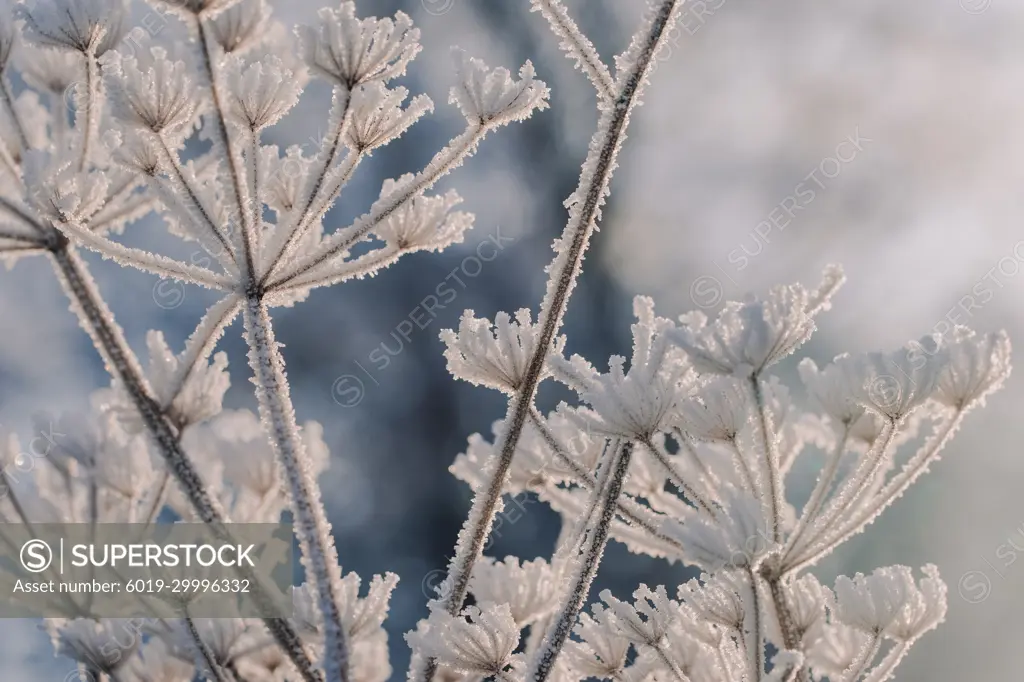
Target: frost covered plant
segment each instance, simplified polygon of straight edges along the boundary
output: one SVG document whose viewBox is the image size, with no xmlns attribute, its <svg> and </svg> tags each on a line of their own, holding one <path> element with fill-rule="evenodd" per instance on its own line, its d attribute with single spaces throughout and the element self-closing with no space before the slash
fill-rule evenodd
<svg viewBox="0 0 1024 682">
<path fill-rule="evenodd" d="M 0 16 L 0 168 L 0 256 L 9 262 L 34 254 L 46 256 L 111 375 L 111 386 L 95 392 L 88 414 L 41 418 L 31 441 L 51 444 L 32 485 L 14 488 L 5 475 L 22 455 L 15 435 L 0 440 L 0 521 L 27 525 L 43 521 L 156 523 L 165 511 L 207 524 L 220 540 L 231 540 L 231 521 L 272 522 L 291 512 L 307 579 L 292 592 L 293 618 L 160 620 L 111 663 L 102 655 L 120 622 L 95 618 L 89 600 L 57 598 L 68 617 L 47 622 L 58 652 L 72 658 L 88 680 L 382 682 L 391 675 L 385 622 L 397 575 L 375 576 L 363 593 L 361 577 L 343 573 L 316 479 L 330 459 L 318 423 L 298 424 L 271 310 L 301 303 L 311 290 L 378 273 L 404 255 L 458 244 L 473 222 L 456 193 L 429 194 L 438 181 L 470 158 L 487 134 L 547 107 L 548 90 L 528 61 L 514 75 L 457 50 L 449 100 L 463 115 L 466 127 L 423 167 L 386 181 L 366 212 L 344 227 L 323 221 L 366 157 L 396 139 L 434 108 L 431 99 L 394 85 L 421 49 L 410 17 L 361 18 L 353 2 L 321 10 L 315 25 L 284 32 L 264 0 L 189 0 L 158 4 L 183 22 L 186 42 L 122 50 L 129 7 L 121 0 L 41 0 L 16 4 L 17 25 Z M 1006 334 L 981 337 L 963 328 L 886 353 L 840 356 L 823 369 L 806 359 L 799 371 L 822 414 L 798 409 L 772 369 L 807 342 L 844 277 L 830 266 L 820 287 L 780 286 L 763 298 L 727 303 L 714 320 L 695 312 L 676 321 L 656 316 L 652 299 L 636 298 L 632 355 L 598 363 L 565 354 L 561 323 L 604 204 L 630 120 L 682 7 L 681 0 L 656 0 L 610 70 L 558 0 L 531 0 L 595 90 L 599 117 L 538 307 L 484 319 L 467 310 L 457 329 L 441 333 L 453 376 L 504 393 L 509 407 L 491 442 L 476 434 L 451 470 L 474 488 L 472 505 L 429 616 L 405 637 L 413 652 L 408 680 L 678 680 L 682 681 L 885 680 L 917 638 L 943 621 L 946 589 L 931 565 L 919 582 L 902 566 L 824 586 L 805 570 L 872 521 L 933 463 L 969 411 L 984 402 L 1010 372 Z M 83 247 L 140 271 L 214 290 L 219 295 L 178 353 L 155 330 L 148 335 L 149 368 L 138 362 L 77 251 Z M 533 491 L 563 517 L 561 540 L 551 558 L 494 560 L 482 556 L 505 492 Z M 611 538 L 639 553 L 699 567 L 703 576 L 676 589 L 640 585 L 630 603 L 607 593 L 586 612 L 589 591 Z M 308 78 L 323 78 L 334 92 L 322 145 L 313 155 L 263 144 L 263 136 L 294 108 Z M 259 413 L 223 410 L 228 358 L 214 352 L 225 328 L 241 314 Z M 188 262 L 126 246 L 115 237 L 149 213 L 206 255 Z M 793 463 L 814 445 L 829 452 L 809 499 L 798 512 L 785 488 Z M 564 383 L 578 398 L 545 416 L 533 404 L 541 381 Z M 61 89 L 74 83 L 74 123 L 67 120 Z M 921 431 L 928 437 L 907 459 L 896 454 Z M 14 97 L 9 78 L 16 68 L 31 87 Z"/>
<path fill-rule="evenodd" d="M 552 378 L 578 393 L 578 401 L 544 416 L 530 408 L 507 474 L 511 489 L 533 491 L 563 516 L 563 537 L 550 565 L 560 579 L 556 607 L 524 649 L 525 679 L 698 680 L 732 682 L 739 680 L 886 680 L 918 638 L 944 621 L 947 589 L 934 566 L 925 566 L 920 580 L 905 566 L 882 568 L 869 576 L 838 577 L 833 591 L 805 571 L 875 519 L 937 458 L 965 415 L 1001 385 L 1009 372 L 1010 346 L 1004 332 L 982 337 L 960 327 L 947 336 L 913 341 L 895 351 L 840 356 L 822 369 L 808 358 L 798 364 L 811 401 L 810 409 L 800 410 L 770 368 L 794 353 L 810 337 L 844 279 L 839 267 L 829 266 L 818 288 L 791 285 L 772 289 L 766 297 L 726 304 L 715 319 L 688 313 L 675 322 L 655 316 L 651 300 L 636 298 L 632 358 L 612 357 L 604 374 L 582 357 L 560 357 L 561 344 L 550 346 L 542 378 Z M 603 591 L 591 618 L 582 611 L 608 539 L 617 539 L 633 551 L 699 567 L 702 577 L 679 587 L 674 601 L 664 586 L 637 588 L 632 605 Z M 507 367 L 521 365 L 522 349 L 497 329 L 488 342 L 484 323 L 465 325 L 441 336 L 460 361 L 452 373 L 478 384 L 513 392 Z M 482 495 L 496 471 L 515 424 L 506 422 L 496 428 L 493 445 L 476 435 L 451 470 Z M 810 498 L 797 509 L 786 489 L 794 461 L 823 449 L 827 454 Z M 418 647 L 434 630 L 429 619 L 409 641 Z M 419 651 L 446 666 L 435 641 Z M 490 572 L 485 560 L 475 563 L 468 591 L 473 594 L 478 571 Z M 441 597 L 458 587 L 455 563 Z M 908 455 L 900 453 L 920 433 L 924 442 Z M 584 456 L 593 440 L 605 442 L 595 456 Z M 871 435 L 863 448 L 854 433 Z"/>
</svg>

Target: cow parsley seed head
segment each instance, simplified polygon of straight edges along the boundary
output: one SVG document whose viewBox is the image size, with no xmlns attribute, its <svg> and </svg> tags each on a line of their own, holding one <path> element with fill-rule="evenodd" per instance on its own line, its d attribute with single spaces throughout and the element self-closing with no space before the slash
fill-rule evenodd
<svg viewBox="0 0 1024 682">
<path fill-rule="evenodd" d="M 304 59 L 312 71 L 342 87 L 351 90 L 357 86 L 375 81 L 383 83 L 404 74 L 408 64 L 420 51 L 419 30 L 413 28 L 411 19 L 404 12 L 397 12 L 394 19 L 373 17 L 365 19 L 356 19 L 354 2 L 345 1 L 338 9 L 324 8 L 317 12 L 320 20 L 317 27 L 301 26 L 296 29 Z"/>
<path fill-rule="evenodd" d="M 599 374 L 593 371 L 585 379 L 586 386 L 581 393 L 581 399 L 592 407 L 592 411 L 571 413 L 587 431 L 613 437 L 623 437 L 644 442 L 660 431 L 666 430 L 680 393 L 690 378 L 687 367 L 670 356 L 667 332 L 673 323 L 669 320 L 655 316 L 651 299 L 638 296 L 634 301 L 634 312 L 638 321 L 631 326 L 633 337 L 633 352 L 628 372 L 624 371 L 625 359 L 619 356 L 610 357 L 608 374 Z"/>
<path fill-rule="evenodd" d="M 228 362 L 226 353 L 216 353 L 212 363 L 189 367 L 187 376 L 181 376 L 186 369 L 182 364 L 182 359 L 171 351 L 160 331 L 151 330 L 146 336 L 150 355 L 149 379 L 160 401 L 170 407 L 171 416 L 182 427 L 203 421 L 221 412 L 223 397 L 230 385 L 230 377 L 226 370 Z"/>
<path fill-rule="evenodd" d="M 272 55 L 247 65 L 240 57 L 230 57 L 225 60 L 223 71 L 227 94 L 227 114 L 231 122 L 244 130 L 259 131 L 276 123 L 297 103 L 303 85 L 292 71 L 284 67 L 280 58 Z"/>
<path fill-rule="evenodd" d="M 444 194 L 436 196 L 419 195 L 392 213 L 374 229 L 374 234 L 395 249 L 406 251 L 438 251 L 452 244 L 462 242 L 466 231 L 473 226 L 474 215 L 451 209 L 463 202 L 456 190 L 450 190 Z M 408 175 L 398 180 L 386 180 L 382 188 L 381 197 L 387 197 L 396 186 L 406 180 Z"/>
<path fill-rule="evenodd" d="M 601 591 L 600 598 L 608 607 L 606 623 L 623 637 L 638 645 L 657 646 L 666 635 L 674 621 L 678 616 L 679 605 L 668 597 L 664 586 L 659 586 L 653 591 L 642 583 L 633 594 L 636 603 L 631 605 L 616 599 L 609 590 Z"/>
<path fill-rule="evenodd" d="M 734 442 L 749 420 L 750 411 L 748 390 L 732 377 L 719 377 L 700 388 L 694 397 L 681 402 L 677 408 L 682 429 L 695 439 L 713 442 Z"/>
<path fill-rule="evenodd" d="M 132 621 L 121 619 L 111 619 L 95 620 L 84 618 L 75 619 L 48 619 L 45 625 L 53 640 L 57 655 L 65 656 L 77 662 L 97 667 L 102 674 L 110 674 L 118 670 L 136 650 L 141 642 L 139 637 L 132 637 L 130 642 L 120 642 L 126 639 L 124 633 L 131 625 Z M 114 648 L 122 655 L 114 657 L 109 654 Z"/>
<path fill-rule="evenodd" d="M 833 598 L 831 591 L 820 583 L 812 574 L 806 574 L 786 586 L 787 598 L 797 633 L 801 635 L 814 631 L 824 622 L 826 607 Z"/>
<path fill-rule="evenodd" d="M 171 12 L 186 20 L 190 27 L 194 25 L 194 20 L 199 17 L 206 19 L 216 18 L 220 13 L 232 8 L 240 0 L 174 0 L 170 2 L 163 0 L 147 0 L 160 12 Z"/>
<path fill-rule="evenodd" d="M 518 558 L 509 556 L 501 562 L 485 558 L 477 563 L 470 581 L 470 590 L 478 603 L 508 604 L 513 619 L 521 629 L 551 612 L 556 606 L 561 583 L 555 570 L 547 561 L 540 559 L 520 563 Z"/>
<path fill-rule="evenodd" d="M 939 337 L 925 336 L 919 341 L 912 341 L 894 352 L 877 352 L 837 358 L 835 364 L 842 366 L 841 372 L 858 378 L 858 383 L 854 385 L 854 399 L 863 406 L 885 418 L 895 421 L 901 419 L 920 407 L 931 397 L 938 382 L 939 377 L 950 361 L 948 353 L 941 345 Z"/>
<path fill-rule="evenodd" d="M 822 625 L 820 636 L 810 649 L 808 657 L 810 667 L 817 673 L 817 679 L 827 678 L 842 680 L 844 674 L 858 659 L 870 644 L 871 637 L 862 631 L 838 622 Z"/>
<path fill-rule="evenodd" d="M 467 120 L 492 125 L 502 125 L 530 117 L 534 111 L 547 109 L 549 90 L 544 82 L 536 79 L 533 64 L 529 60 L 520 68 L 518 81 L 513 78 L 508 70 L 502 67 L 491 69 L 482 60 L 470 57 L 462 50 L 454 49 L 458 82 L 451 90 L 449 103 L 457 104 Z"/>
<path fill-rule="evenodd" d="M 698 618 L 711 624 L 731 630 L 738 630 L 742 628 L 746 609 L 739 591 L 745 588 L 739 584 L 735 575 L 727 573 L 719 573 L 712 576 L 706 573 L 701 575 L 700 580 L 692 579 L 678 588 L 678 598 L 694 611 Z"/>
<path fill-rule="evenodd" d="M 100 172 L 83 173 L 78 171 L 76 163 L 69 151 L 51 152 L 40 150 L 30 150 L 24 154 L 22 172 L 25 185 L 29 189 L 27 196 L 33 207 L 48 220 L 61 223 L 80 221 L 93 214 L 104 202 L 109 181 L 106 175 Z"/>
<path fill-rule="evenodd" d="M 433 105 L 429 97 L 422 95 L 414 97 L 404 110 L 401 105 L 408 95 L 408 90 L 403 87 L 389 89 L 379 82 L 373 82 L 356 89 L 352 96 L 352 120 L 347 132 L 346 141 L 349 146 L 356 151 L 365 152 L 384 145 L 400 136 L 423 115 L 433 110 Z"/>
<path fill-rule="evenodd" d="M 583 641 L 570 643 L 566 646 L 565 655 L 569 668 L 583 677 L 621 679 L 620 675 L 625 667 L 631 642 L 610 625 L 610 612 L 601 604 L 594 604 L 591 608 L 593 615 L 582 613 L 573 631 Z"/>
<path fill-rule="evenodd" d="M 15 16 L 23 20 L 25 39 L 44 47 L 87 53 L 99 57 L 116 45 L 125 35 L 128 10 L 125 0 L 36 0 L 30 4 L 19 4 L 15 9 Z"/>
<path fill-rule="evenodd" d="M 895 617 L 885 631 L 885 634 L 901 642 L 912 642 L 928 631 L 937 627 L 945 618 L 947 607 L 947 586 L 942 580 L 935 565 L 929 564 L 922 568 L 925 577 L 916 585 L 911 570 L 907 567 L 901 566 L 895 567 L 897 573 L 896 577 L 903 582 L 904 600 Z"/>
<path fill-rule="evenodd" d="M 147 55 L 132 56 L 108 60 L 104 66 L 104 73 L 110 87 L 114 115 L 133 129 L 165 136 L 171 147 L 188 135 L 197 112 L 197 103 L 200 99 L 188 67 L 183 61 L 171 61 L 166 50 L 160 47 L 152 47 Z"/>
<path fill-rule="evenodd" d="M 761 504 L 747 490 L 725 485 L 720 492 L 721 510 L 712 517 L 706 515 L 690 519 L 683 523 L 671 519 L 663 522 L 663 530 L 680 541 L 686 552 L 688 561 L 710 572 L 740 569 L 756 570 L 767 555 L 778 548 L 772 540 Z"/>
<path fill-rule="evenodd" d="M 270 9 L 266 0 L 240 0 L 218 14 L 208 25 L 222 51 L 229 55 L 238 55 L 247 51 L 263 38 L 270 19 Z"/>
<path fill-rule="evenodd" d="M 864 413 L 865 408 L 856 398 L 862 382 L 862 378 L 852 363 L 847 360 L 849 354 L 844 354 L 835 358 L 833 363 L 820 370 L 812 359 L 804 358 L 798 366 L 799 374 L 808 392 L 823 409 L 828 416 L 841 424 L 849 426 L 857 422 Z"/>
<path fill-rule="evenodd" d="M 18 46 L 15 56 L 15 64 L 28 84 L 44 92 L 63 95 L 71 85 L 84 79 L 82 57 L 76 53 L 22 44 Z"/>
<path fill-rule="evenodd" d="M 826 270 L 823 284 L 815 291 L 810 291 L 798 284 L 775 287 L 764 300 L 749 300 L 743 303 L 729 301 L 714 322 L 709 324 L 705 316 L 692 314 L 681 319 L 683 325 L 674 331 L 674 340 L 687 353 L 698 370 L 706 373 L 745 376 L 758 373 L 791 353 L 810 338 L 815 329 L 814 319 L 818 312 L 828 309 L 831 296 L 842 280 L 835 267 Z"/>
<path fill-rule="evenodd" d="M 426 622 L 421 624 L 421 629 L 406 635 L 408 641 L 420 655 L 435 658 L 441 664 L 457 672 L 491 675 L 499 674 L 515 662 L 513 654 L 519 642 L 520 629 L 512 615 L 508 604 L 490 604 L 466 607 L 459 616 L 452 616 L 441 610 L 434 611 Z"/>
<path fill-rule="evenodd" d="M 493 327 L 487 319 L 476 318 L 472 310 L 466 310 L 461 318 L 458 333 L 448 329 L 441 331 L 441 339 L 446 344 L 445 356 L 449 370 L 454 376 L 474 384 L 490 387 L 512 395 L 521 385 L 541 334 L 540 324 L 532 322 L 529 309 L 522 309 L 516 312 L 515 322 L 506 312 L 497 313 Z M 565 341 L 564 337 L 559 337 L 555 344 L 555 352 L 560 353 Z M 542 369 L 542 378 L 548 375 L 548 370 Z"/>
<path fill-rule="evenodd" d="M 985 397 L 999 388 L 1010 373 L 1011 344 L 1005 331 L 996 332 L 981 336 L 964 327 L 957 327 L 944 345 L 949 356 L 949 362 L 939 374 L 934 396 L 937 401 L 956 410 L 974 404 L 984 405 Z"/>
<path fill-rule="evenodd" d="M 909 573 L 910 569 L 903 566 L 877 568 L 871 575 L 856 574 L 852 579 L 846 576 L 838 576 L 835 586 L 835 599 L 830 609 L 840 622 L 869 634 L 879 634 L 891 627 L 900 615 L 908 597 L 908 586 L 913 584 L 913 580 Z"/>
</svg>

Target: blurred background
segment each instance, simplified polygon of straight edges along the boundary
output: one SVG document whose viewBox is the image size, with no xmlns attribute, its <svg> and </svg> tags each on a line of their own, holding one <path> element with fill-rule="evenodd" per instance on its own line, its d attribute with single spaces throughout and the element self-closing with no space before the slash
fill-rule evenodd
<svg viewBox="0 0 1024 682">
<path fill-rule="evenodd" d="M 822 363 L 839 353 L 895 348 L 950 321 L 986 331 L 1004 328 L 1022 345 L 1024 337 L 1024 228 L 1024 139 L 1021 47 L 1024 5 L 1006 0 L 857 0 L 752 2 L 748 0 L 702 0 L 685 9 L 632 124 L 601 225 L 567 316 L 568 348 L 604 368 L 609 354 L 629 354 L 632 295 L 651 295 L 668 318 L 792 281 L 816 284 L 826 263 L 843 263 L 849 281 L 801 354 Z M 514 70 L 528 58 L 552 89 L 551 109 L 494 134 L 441 188 L 457 187 L 477 222 L 460 248 L 408 257 L 379 277 L 315 292 L 306 303 L 274 313 L 299 419 L 322 422 L 333 462 L 321 480 L 344 570 L 401 575 L 388 620 L 395 680 L 403 679 L 408 655 L 402 636 L 425 612 L 426 593 L 440 580 L 469 503 L 469 490 L 446 471 L 472 432 L 487 434 L 506 409 L 501 395 L 456 382 L 447 373 L 438 334 L 469 308 L 484 316 L 539 304 L 552 241 L 566 223 L 562 202 L 573 189 L 596 119 L 592 87 L 560 54 L 544 20 L 523 0 L 378 0 L 358 3 L 360 15 L 410 13 L 421 29 L 424 50 L 401 83 L 434 99 L 437 110 L 399 141 L 375 153 L 325 222 L 328 230 L 345 224 L 377 198 L 382 179 L 417 170 L 462 126 L 458 111 L 445 103 L 452 80 L 450 45 Z M 1017 644 L 1024 633 L 1024 563 L 1007 565 L 1007 542 L 1024 548 L 1024 465 L 1018 452 L 1024 424 L 1014 409 L 1024 395 L 1020 371 L 984 410 L 974 412 L 939 464 L 872 527 L 815 570 L 823 582 L 881 565 L 937 563 L 951 590 L 948 622 L 915 647 L 896 679 L 1018 679 Z M 89 392 L 107 383 L 105 373 L 44 260 L 27 259 L 0 275 L 0 426 L 27 434 L 31 412 L 83 408 Z M 144 358 L 146 330 L 163 329 L 173 349 L 181 345 L 211 299 L 197 289 L 167 289 L 151 277 L 88 257 L 102 289 L 135 350 Z M 0 651 L 6 681 L 62 680 L 71 666 L 56 659 L 35 622 L 3 621 Z M 607 61 L 623 49 L 645 6 L 638 0 L 565 0 Z M 691 577 L 685 568 L 631 555 L 614 543 L 595 586 L 625 597 L 640 583 L 675 585 Z M 498 530 L 490 555 L 548 556 L 558 531 L 558 519 L 539 503 Z M 329 89 L 314 81 L 294 111 L 264 138 L 265 143 L 314 145 L 326 123 Z M 233 384 L 224 406 L 255 409 L 238 322 L 220 345 L 230 355 Z M 425 328 L 402 337 L 395 329 L 455 271 L 457 298 Z M 155 220 L 146 219 L 129 228 L 125 241 L 188 257 Z M 276 18 L 287 24 L 313 21 L 321 0 L 272 1 Z M 473 263 L 477 247 L 488 241 L 502 245 L 493 261 Z M 382 370 L 368 358 L 383 343 L 392 362 Z M 778 371 L 791 381 L 795 362 L 791 358 Z M 141 24 L 149 10 L 139 2 L 134 11 Z M 174 39 L 174 25 L 157 40 Z"/>
</svg>

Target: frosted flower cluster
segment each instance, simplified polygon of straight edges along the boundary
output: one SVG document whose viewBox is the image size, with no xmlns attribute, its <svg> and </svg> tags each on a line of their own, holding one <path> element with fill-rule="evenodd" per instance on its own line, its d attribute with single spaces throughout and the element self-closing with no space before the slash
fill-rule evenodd
<svg viewBox="0 0 1024 682">
<path fill-rule="evenodd" d="M 5 432 L 0 440 L 0 525 L 52 522 L 156 524 L 170 516 L 225 530 L 233 522 L 293 521 L 305 576 L 291 593 L 292 617 L 156 619 L 144 625 L 96 616 L 89 598 L 54 602 L 64 615 L 44 623 L 58 654 L 75 662 L 78 678 L 114 682 L 383 682 L 393 676 L 385 623 L 399 576 L 384 570 L 368 581 L 343 569 L 317 481 L 331 459 L 320 424 L 298 421 L 272 311 L 302 303 L 311 290 L 378 274 L 403 256 L 459 244 L 474 222 L 455 189 L 435 195 L 434 185 L 469 159 L 490 134 L 548 108 L 549 90 L 529 60 L 514 72 L 455 50 L 449 97 L 466 124 L 425 166 L 386 180 L 363 214 L 347 225 L 332 225 L 326 217 L 365 159 L 434 111 L 434 101 L 395 84 L 422 49 L 410 16 L 365 17 L 347 0 L 321 10 L 313 25 L 285 29 L 264 0 L 187 0 L 163 4 L 188 38 L 130 49 L 123 44 L 132 8 L 123 0 L 25 0 L 0 21 L 0 257 L 10 265 L 33 255 L 46 258 L 110 375 L 110 385 L 94 392 L 87 410 L 37 418 L 29 439 Z M 636 297 L 630 357 L 566 357 L 562 323 L 605 204 L 626 132 L 681 12 L 681 0 L 653 0 L 626 48 L 607 66 L 559 0 L 533 0 L 531 6 L 593 86 L 598 121 L 552 255 L 541 305 L 487 318 L 466 310 L 457 329 L 441 332 L 452 377 L 501 392 L 509 406 L 490 438 L 475 433 L 450 470 L 473 489 L 473 500 L 428 614 L 404 639 L 411 649 L 409 681 L 577 682 L 593 678 L 635 682 L 886 681 L 913 644 L 946 617 L 946 588 L 936 567 L 887 567 L 825 586 L 808 569 L 872 522 L 933 464 L 971 410 L 984 404 L 1010 373 L 1010 340 L 961 328 L 886 352 L 840 355 L 830 362 L 793 358 L 814 333 L 845 278 L 837 266 L 828 267 L 819 286 L 787 285 L 724 306 L 716 315 L 657 316 L 653 299 Z M 80 254 L 82 248 L 156 276 L 214 290 L 217 297 L 179 350 L 157 329 L 147 335 L 148 365 L 138 360 Z M 560 540 L 550 557 L 486 557 L 485 549 L 506 494 L 533 493 L 561 516 Z M 701 577 L 675 587 L 640 584 L 629 599 L 602 591 L 597 602 L 586 603 L 609 540 L 642 555 L 699 568 Z M 264 135 L 289 116 L 312 78 L 333 91 L 324 136 L 315 152 L 264 144 Z M 228 356 L 215 350 L 226 328 L 241 315 L 258 412 L 226 409 Z M 148 215 L 202 255 L 186 261 L 128 246 L 120 235 Z M 544 415 L 534 402 L 542 382 L 561 383 L 573 398 Z M 791 473 L 797 460 L 820 471 L 809 497 L 797 507 Z M 799 405 L 776 371 L 787 362 L 795 364 L 810 400 Z M 31 478 L 12 480 L 27 460 L 35 462 Z M 133 627 L 132 643 L 107 653 Z M 28 84 L 15 97 L 12 81 Z"/>
<path fill-rule="evenodd" d="M 839 267 L 829 266 L 819 287 L 777 286 L 764 297 L 726 303 L 716 318 L 687 313 L 676 322 L 656 316 L 650 299 L 636 298 L 632 358 L 612 357 L 604 374 L 582 357 L 550 357 L 548 376 L 578 393 L 578 401 L 543 416 L 533 411 L 509 471 L 509 491 L 530 490 L 561 514 L 566 532 L 550 568 L 562 580 L 560 607 L 547 618 L 543 637 L 529 637 L 526 652 L 534 657 L 525 679 L 540 679 L 550 658 L 550 679 L 679 680 L 722 681 L 779 679 L 886 680 L 914 642 L 945 619 L 947 590 L 935 566 L 925 566 L 920 580 L 905 566 L 882 567 L 869 576 L 838 577 L 831 589 L 806 570 L 877 518 L 937 457 L 966 414 L 1001 386 L 1009 371 L 1010 345 L 1004 333 L 980 335 L 960 327 L 945 337 L 927 337 L 890 352 L 843 354 L 821 367 L 808 357 L 796 362 L 809 402 L 799 407 L 771 369 L 801 349 L 845 280 Z M 594 549 L 593 537 L 603 533 L 634 551 L 700 568 L 703 577 L 677 587 L 675 600 L 665 586 L 639 586 L 631 604 L 603 591 L 588 617 L 573 594 L 586 595 L 588 563 L 596 570 L 604 546 Z M 521 351 L 511 344 L 469 345 L 466 328 L 442 336 L 476 372 L 456 375 L 483 385 L 510 387 L 504 368 Z M 499 456 L 504 423 L 496 425 L 494 445 L 478 434 L 450 470 L 478 490 Z M 786 486 L 796 459 L 818 460 L 819 475 L 809 500 L 796 508 Z M 622 454 L 631 455 L 620 491 L 609 496 Z M 508 658 L 509 675 L 524 665 Z M 414 644 L 431 633 L 430 627 L 410 639 Z M 907 453 L 916 435 L 924 441 Z M 595 453 L 588 444 L 605 442 Z"/>
</svg>

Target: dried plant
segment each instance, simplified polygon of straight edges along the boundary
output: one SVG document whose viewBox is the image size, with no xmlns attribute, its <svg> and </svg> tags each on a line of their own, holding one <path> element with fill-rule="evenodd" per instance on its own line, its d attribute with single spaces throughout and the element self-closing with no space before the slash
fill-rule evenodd
<svg viewBox="0 0 1024 682">
<path fill-rule="evenodd" d="M 367 155 L 399 137 L 434 106 L 429 98 L 390 84 L 417 56 L 419 32 L 408 17 L 358 18 L 352 1 L 320 11 L 317 24 L 283 32 L 263 0 L 186 0 L 163 4 L 187 28 L 187 43 L 123 50 L 129 11 L 123 0 L 38 0 L 0 12 L 0 64 L 5 125 L 0 146 L 0 257 L 46 256 L 112 377 L 112 387 L 95 392 L 91 412 L 36 425 L 52 446 L 32 486 L 10 487 L 0 506 L 3 522 L 154 522 L 165 508 L 230 538 L 232 521 L 273 522 L 291 510 L 308 582 L 294 590 L 294 618 L 161 620 L 110 657 L 122 621 L 93 618 L 86 603 L 71 601 L 69 617 L 46 622 L 58 652 L 77 661 L 84 679 L 156 682 L 274 680 L 369 682 L 391 676 L 384 622 L 397 575 L 374 576 L 364 597 L 356 573 L 343 574 L 316 480 L 330 459 L 318 423 L 297 424 L 271 310 L 299 304 L 312 289 L 376 274 L 405 254 L 458 244 L 473 222 L 455 193 L 428 195 L 437 181 L 462 164 L 490 132 L 547 107 L 548 90 L 528 61 L 515 76 L 457 51 L 451 97 L 467 124 L 424 168 L 387 182 L 367 212 L 349 225 L 327 232 L 322 220 Z M 474 499 L 428 619 L 406 637 L 414 652 L 408 679 L 613 680 L 882 682 L 914 642 L 945 618 L 946 589 L 933 565 L 918 580 L 906 566 L 888 567 L 825 587 L 806 570 L 872 522 L 934 462 L 962 422 L 1010 373 L 1006 334 L 976 336 L 964 328 L 890 352 L 840 356 L 822 370 L 806 358 L 798 369 L 817 410 L 800 410 L 771 368 L 806 343 L 844 278 L 837 267 L 828 268 L 821 287 L 781 286 L 762 298 L 726 304 L 714 321 L 694 312 L 675 321 L 655 316 L 652 300 L 636 298 L 632 358 L 612 357 L 606 374 L 580 356 L 563 357 L 562 320 L 602 210 L 630 120 L 683 3 L 656 0 L 611 70 L 557 0 L 531 2 L 595 89 L 599 118 L 538 307 L 482 320 L 467 310 L 458 329 L 441 333 L 452 375 L 506 393 L 509 407 L 491 442 L 476 434 L 450 470 L 474 490 Z M 149 332 L 149 368 L 137 361 L 77 251 L 81 247 L 149 273 L 220 292 L 180 353 L 172 352 L 159 331 Z M 482 556 L 504 493 L 534 492 L 562 516 L 562 538 L 550 559 L 496 561 Z M 590 588 L 610 538 L 637 552 L 700 568 L 702 576 L 669 591 L 640 584 L 631 604 L 606 593 L 585 613 Z M 314 156 L 262 144 L 260 137 L 296 104 L 308 78 L 322 78 L 334 88 L 326 135 Z M 228 358 L 213 352 L 223 330 L 241 314 L 260 414 L 222 410 Z M 151 212 L 208 256 L 185 262 L 122 245 L 113 237 Z M 786 491 L 787 477 L 797 457 L 827 452 L 816 486 L 798 512 Z M 579 400 L 543 416 L 534 405 L 537 388 L 547 378 L 571 388 Z M 33 88 L 14 97 L 7 74 L 16 69 Z M 20 442 L 11 435 L 0 449 L 5 465 L 19 456 Z M 184 162 L 186 140 L 209 141 L 209 150 Z M 61 101 L 69 85 L 76 92 L 73 126 Z"/>
</svg>

